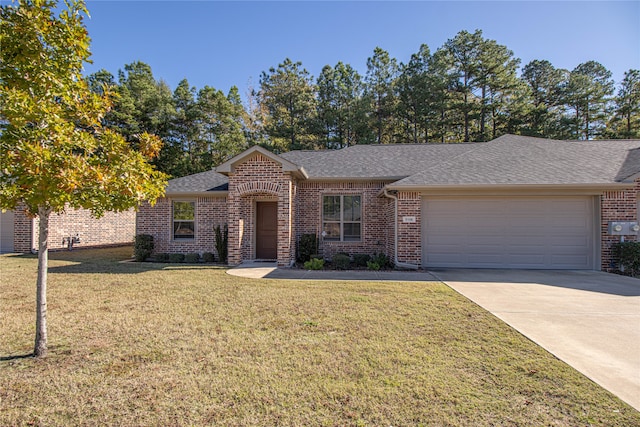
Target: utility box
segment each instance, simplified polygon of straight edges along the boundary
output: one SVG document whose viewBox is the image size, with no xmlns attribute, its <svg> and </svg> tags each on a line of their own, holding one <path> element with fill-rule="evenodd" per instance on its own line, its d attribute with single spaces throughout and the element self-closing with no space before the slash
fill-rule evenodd
<svg viewBox="0 0 640 427">
<path fill-rule="evenodd" d="M 611 235 L 617 236 L 632 235 L 638 235 L 640 230 L 640 226 L 638 222 L 632 221 L 609 221 L 608 234 Z"/>
</svg>

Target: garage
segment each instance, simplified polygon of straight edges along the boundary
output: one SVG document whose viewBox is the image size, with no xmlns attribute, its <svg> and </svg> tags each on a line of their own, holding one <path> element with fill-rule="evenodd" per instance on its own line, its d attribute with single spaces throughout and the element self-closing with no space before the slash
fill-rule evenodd
<svg viewBox="0 0 640 427">
<path fill-rule="evenodd" d="M 423 260 L 426 267 L 488 268 L 555 269 L 595 269 L 596 261 L 594 197 L 493 197 L 423 198 L 422 211 Z"/>
<path fill-rule="evenodd" d="M 10 253 L 14 251 L 14 211 L 0 212 L 0 253 Z"/>
</svg>

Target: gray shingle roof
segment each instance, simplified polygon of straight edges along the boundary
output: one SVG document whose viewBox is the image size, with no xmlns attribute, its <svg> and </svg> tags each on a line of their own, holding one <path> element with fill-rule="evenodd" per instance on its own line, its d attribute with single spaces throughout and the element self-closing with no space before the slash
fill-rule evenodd
<svg viewBox="0 0 640 427">
<path fill-rule="evenodd" d="M 203 172 L 175 179 L 169 180 L 166 190 L 167 194 L 191 193 L 202 192 L 211 192 L 228 191 L 228 179 L 227 177 L 212 170 Z"/>
<path fill-rule="evenodd" d="M 477 144 L 475 148 L 454 159 L 445 159 L 437 166 L 427 169 L 394 183 L 394 187 L 409 186 L 452 185 L 541 185 L 606 184 L 619 182 L 635 174 L 640 172 L 640 162 L 636 161 L 640 140 L 574 141 L 560 141 L 510 135 L 506 135 L 490 142 Z"/>
<path fill-rule="evenodd" d="M 310 179 L 338 179 L 342 178 L 363 179 L 397 180 L 435 166 L 441 163 L 446 159 L 453 159 L 462 154 L 473 149 L 477 144 L 399 144 L 397 145 L 357 145 L 338 150 L 314 151 L 294 151 L 281 154 L 280 156 L 303 167 L 307 173 Z"/>
<path fill-rule="evenodd" d="M 281 154 L 280 157 L 304 169 L 310 180 L 376 180 L 395 181 L 392 188 L 453 185 L 556 185 L 611 184 L 632 179 L 640 175 L 640 140 L 564 141 L 509 135 L 505 135 L 492 141 L 483 143 L 449 144 L 359 145 L 337 150 L 311 151 L 294 151 Z M 214 171 L 209 171 L 171 180 L 167 188 L 167 194 L 228 191 L 228 177 Z"/>
</svg>

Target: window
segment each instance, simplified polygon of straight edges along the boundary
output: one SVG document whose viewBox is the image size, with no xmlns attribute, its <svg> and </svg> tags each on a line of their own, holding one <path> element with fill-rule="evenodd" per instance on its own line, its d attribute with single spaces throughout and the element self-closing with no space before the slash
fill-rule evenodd
<svg viewBox="0 0 640 427">
<path fill-rule="evenodd" d="M 322 215 L 324 240 L 331 241 L 361 241 L 361 196 L 357 195 L 327 195 L 323 197 L 323 210 Z"/>
<path fill-rule="evenodd" d="M 193 240 L 195 237 L 195 202 L 183 201 L 173 201 L 173 236 L 174 240 Z"/>
</svg>

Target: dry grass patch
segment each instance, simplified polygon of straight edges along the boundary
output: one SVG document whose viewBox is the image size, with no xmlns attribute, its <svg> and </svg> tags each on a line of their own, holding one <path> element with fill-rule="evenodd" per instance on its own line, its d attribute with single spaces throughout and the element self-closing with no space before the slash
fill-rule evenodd
<svg viewBox="0 0 640 427">
<path fill-rule="evenodd" d="M 202 266 L 116 263 L 130 254 L 130 248 L 94 251 L 88 250 L 52 254 L 49 290 L 50 355 L 44 360 L 10 357 L 30 353 L 33 344 L 36 258 L 28 256 L 0 256 L 0 358 L 0 425 L 372 425 L 402 425 L 623 426 L 640 425 L 638 412 L 440 283 L 407 283 L 249 280 L 227 275 L 222 268 Z"/>
</svg>

